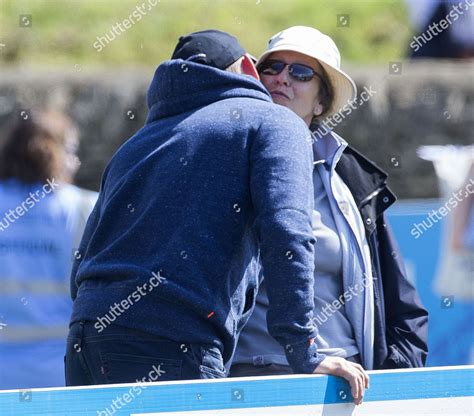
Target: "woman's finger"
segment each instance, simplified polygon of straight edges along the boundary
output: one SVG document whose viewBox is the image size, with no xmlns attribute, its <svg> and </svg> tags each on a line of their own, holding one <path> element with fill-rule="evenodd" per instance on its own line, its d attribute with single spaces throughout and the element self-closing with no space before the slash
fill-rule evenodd
<svg viewBox="0 0 474 416">
<path fill-rule="evenodd" d="M 362 392 L 361 391 L 360 376 L 359 378 L 358 373 L 354 367 L 353 367 L 350 362 L 347 369 L 347 375 L 346 380 L 350 383 L 351 389 L 351 393 L 354 399 L 354 401 L 357 405 L 359 403 Z"/>
<path fill-rule="evenodd" d="M 356 363 L 354 363 L 354 365 L 362 374 L 364 382 L 363 383 L 365 388 L 369 388 L 369 377 L 367 373 L 364 368 L 360 364 Z"/>
</svg>

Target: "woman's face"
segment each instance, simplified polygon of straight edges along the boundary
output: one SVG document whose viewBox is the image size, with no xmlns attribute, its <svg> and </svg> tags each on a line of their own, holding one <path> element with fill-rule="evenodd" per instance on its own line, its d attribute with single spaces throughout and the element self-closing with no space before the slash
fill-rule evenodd
<svg viewBox="0 0 474 416">
<path fill-rule="evenodd" d="M 320 88 L 320 81 L 319 77 L 315 76 L 309 81 L 304 82 L 296 80 L 289 75 L 288 65 L 278 75 L 266 75 L 260 72 L 260 77 L 262 82 L 270 93 L 275 103 L 282 105 L 290 109 L 303 119 L 309 127 L 314 115 L 320 115 L 323 111 L 323 107 L 320 102 L 319 96 Z M 291 51 L 278 51 L 269 55 L 266 59 L 281 61 L 287 64 L 298 63 L 311 67 L 314 71 L 323 77 L 323 70 L 319 63 L 315 59 L 299 53 Z"/>
</svg>

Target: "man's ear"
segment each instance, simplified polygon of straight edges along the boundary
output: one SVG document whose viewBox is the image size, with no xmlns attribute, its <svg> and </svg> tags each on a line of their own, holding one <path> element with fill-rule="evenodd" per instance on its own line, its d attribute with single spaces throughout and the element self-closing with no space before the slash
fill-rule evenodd
<svg viewBox="0 0 474 416">
<path fill-rule="evenodd" d="M 245 54 L 241 63 L 241 67 L 242 71 L 243 74 L 252 76 L 253 77 L 258 80 L 260 80 L 260 78 L 256 68 L 252 60 L 248 54 Z"/>
</svg>

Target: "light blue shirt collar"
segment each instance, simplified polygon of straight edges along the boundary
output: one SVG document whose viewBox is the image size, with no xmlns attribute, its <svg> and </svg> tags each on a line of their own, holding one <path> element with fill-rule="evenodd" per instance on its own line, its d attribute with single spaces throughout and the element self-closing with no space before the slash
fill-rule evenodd
<svg viewBox="0 0 474 416">
<path fill-rule="evenodd" d="M 327 168 L 334 169 L 339 161 L 342 154 L 344 150 L 348 144 L 342 137 L 333 132 L 329 132 L 320 138 L 315 140 L 313 144 L 314 165 L 324 163 Z"/>
</svg>

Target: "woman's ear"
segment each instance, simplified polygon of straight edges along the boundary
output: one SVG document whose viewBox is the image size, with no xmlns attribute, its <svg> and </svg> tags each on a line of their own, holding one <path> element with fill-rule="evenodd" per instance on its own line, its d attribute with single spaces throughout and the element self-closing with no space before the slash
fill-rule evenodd
<svg viewBox="0 0 474 416">
<path fill-rule="evenodd" d="M 315 104 L 313 112 L 314 116 L 319 116 L 323 113 L 324 109 L 324 108 L 319 98 L 319 97 L 315 100 Z"/>
<path fill-rule="evenodd" d="M 258 80 L 260 80 L 260 78 L 256 68 L 252 60 L 248 54 L 245 54 L 243 57 L 242 64 L 241 62 L 242 73 L 246 75 L 249 75 L 253 77 Z"/>
</svg>

